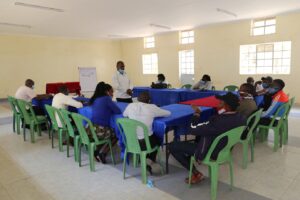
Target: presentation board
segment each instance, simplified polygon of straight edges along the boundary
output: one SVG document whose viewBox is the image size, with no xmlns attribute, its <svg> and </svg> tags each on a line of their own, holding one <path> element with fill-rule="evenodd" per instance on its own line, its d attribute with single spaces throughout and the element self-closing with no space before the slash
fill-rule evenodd
<svg viewBox="0 0 300 200">
<path fill-rule="evenodd" d="M 97 74 L 96 67 L 78 67 L 79 73 L 80 87 L 81 85 L 81 92 L 91 92 L 95 91 L 96 86 L 98 82 L 97 81 Z"/>
</svg>

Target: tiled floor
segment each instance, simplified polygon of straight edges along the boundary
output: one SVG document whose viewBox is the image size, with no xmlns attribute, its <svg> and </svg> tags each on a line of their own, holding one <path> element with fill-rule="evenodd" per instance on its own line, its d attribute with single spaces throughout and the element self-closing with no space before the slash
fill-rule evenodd
<svg viewBox="0 0 300 200">
<path fill-rule="evenodd" d="M 177 163 L 171 159 L 172 166 L 169 175 L 158 177 L 150 177 L 154 182 L 155 188 L 150 188 L 140 183 L 139 170 L 130 168 L 127 180 L 122 180 L 121 164 L 113 166 L 109 164 L 105 165 L 97 163 L 96 172 L 90 173 L 87 164 L 87 156 L 83 157 L 85 166 L 79 168 L 72 157 L 66 158 L 66 152 L 60 154 L 57 148 L 51 149 L 47 133 L 37 139 L 36 143 L 32 144 L 28 141 L 24 142 L 22 137 L 12 132 L 12 125 L 8 121 L 0 126 L 0 200 L 28 200 L 43 199 L 50 200 L 113 199 L 187 199 L 201 199 L 205 200 L 209 198 L 209 179 L 189 190 L 183 180 L 188 173 L 183 169 L 178 167 Z M 247 170 L 241 169 L 241 149 L 239 145 L 234 150 L 234 158 L 235 162 L 234 169 L 235 187 L 231 192 L 228 183 L 229 179 L 228 166 L 222 166 L 220 170 L 220 181 L 218 192 L 218 199 L 256 199 L 295 200 L 300 199 L 300 135 L 298 131 L 300 127 L 300 120 L 297 109 L 293 111 L 289 120 L 290 136 L 290 145 L 285 146 L 275 154 L 272 150 L 272 143 L 257 143 L 255 149 L 255 163 L 249 163 Z M 7 108 L 0 105 L 0 120 L 12 116 Z M 207 174 L 206 166 L 199 166 L 200 170 Z"/>
</svg>

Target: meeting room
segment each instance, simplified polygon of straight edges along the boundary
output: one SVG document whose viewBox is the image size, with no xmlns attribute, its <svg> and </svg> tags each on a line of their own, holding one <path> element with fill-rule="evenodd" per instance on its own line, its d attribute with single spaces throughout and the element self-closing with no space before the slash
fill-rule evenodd
<svg viewBox="0 0 300 200">
<path fill-rule="evenodd" d="M 300 0 L 227 1 L 191 0 L 125 0 L 80 0 L 0 0 L 0 7 L 0 169 L 0 200 L 141 200 L 297 200 L 300 195 L 300 99 L 299 81 L 300 68 Z"/>
</svg>

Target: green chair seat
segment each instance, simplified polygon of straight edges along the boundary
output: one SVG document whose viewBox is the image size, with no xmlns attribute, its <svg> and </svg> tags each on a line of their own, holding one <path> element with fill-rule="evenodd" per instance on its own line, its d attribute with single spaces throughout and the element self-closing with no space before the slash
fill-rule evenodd
<svg viewBox="0 0 300 200">
<path fill-rule="evenodd" d="M 230 92 L 234 92 L 239 90 L 239 87 L 234 85 L 227 85 L 229 86 L 225 86 L 223 90 L 226 91 Z"/>
<path fill-rule="evenodd" d="M 23 118 L 23 116 L 19 110 L 21 109 L 18 109 L 17 101 L 14 97 L 10 96 L 8 96 L 8 101 L 13 112 L 13 132 L 15 132 L 16 131 L 16 127 L 17 127 L 17 134 L 20 134 L 20 130 L 21 122 Z"/>
<path fill-rule="evenodd" d="M 192 85 L 190 84 L 186 84 L 181 87 L 183 89 L 191 89 L 192 87 Z"/>
</svg>

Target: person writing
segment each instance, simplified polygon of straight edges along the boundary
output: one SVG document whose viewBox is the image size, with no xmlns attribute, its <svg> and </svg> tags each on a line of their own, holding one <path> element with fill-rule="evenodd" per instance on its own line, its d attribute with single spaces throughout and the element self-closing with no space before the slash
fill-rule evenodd
<svg viewBox="0 0 300 200">
<path fill-rule="evenodd" d="M 132 88 L 131 82 L 125 71 L 125 65 L 123 61 L 118 61 L 116 65 L 117 71 L 114 76 L 113 75 L 112 82 L 113 86 L 116 91 L 116 99 L 119 103 L 120 102 L 132 103 Z"/>
</svg>

